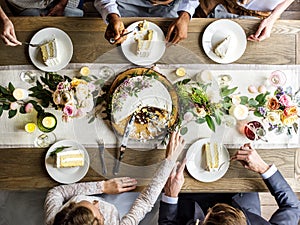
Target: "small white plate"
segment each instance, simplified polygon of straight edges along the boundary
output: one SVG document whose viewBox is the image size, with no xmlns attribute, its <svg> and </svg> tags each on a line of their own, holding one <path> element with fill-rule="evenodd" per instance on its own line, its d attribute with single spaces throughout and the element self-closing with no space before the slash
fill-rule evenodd
<svg viewBox="0 0 300 225">
<path fill-rule="evenodd" d="M 219 171 L 215 171 L 211 172 L 205 170 L 205 161 L 203 153 L 202 147 L 204 144 L 209 142 L 211 140 L 208 138 L 204 138 L 206 139 L 201 139 L 192 144 L 188 150 L 187 155 L 187 160 L 188 160 L 186 165 L 187 169 L 192 176 L 197 180 L 204 182 L 212 182 L 217 180 L 224 176 L 227 171 L 229 167 L 229 161 L 230 157 L 228 151 L 224 145 L 220 152 L 220 157 L 219 155 L 220 163 L 226 162 L 221 168 Z"/>
<path fill-rule="evenodd" d="M 163 32 L 160 28 L 160 27 L 153 23 L 148 21 L 149 25 L 149 29 L 150 29 L 154 30 L 157 34 L 157 40 L 152 45 L 152 49 L 150 55 L 147 57 L 141 57 L 136 54 L 137 43 L 134 39 L 134 33 L 135 31 L 129 34 L 128 34 L 127 38 L 121 45 L 121 46 L 123 53 L 128 60 L 133 63 L 137 65 L 141 65 L 143 66 L 150 65 L 156 62 L 162 57 L 164 53 L 166 48 L 165 37 Z M 134 23 L 127 27 L 127 30 L 130 31 L 134 29 L 142 21 L 138 21 Z"/>
<path fill-rule="evenodd" d="M 84 147 L 80 144 L 74 141 L 70 140 L 63 140 L 57 142 L 50 147 L 47 152 L 45 158 L 45 163 L 46 169 L 49 175 L 56 181 L 60 183 L 67 184 L 74 183 L 80 181 L 86 174 L 88 172 L 90 161 L 88 153 Z M 64 146 L 72 146 L 72 147 L 66 149 L 69 150 L 75 150 L 80 149 L 84 151 L 84 155 L 85 159 L 84 166 L 80 167 L 64 168 L 59 168 L 55 167 L 55 162 L 54 158 L 50 156 L 50 153 L 56 149 L 57 148 Z"/>
<path fill-rule="evenodd" d="M 202 45 L 205 52 L 209 58 L 218 63 L 231 63 L 239 59 L 243 54 L 246 48 L 247 42 L 246 35 L 242 27 L 237 23 L 231 20 L 225 19 L 221 19 L 211 23 L 205 30 L 202 39 Z M 231 35 L 230 46 L 226 55 L 223 59 L 219 57 L 213 52 L 213 48 L 219 43 L 229 36 Z"/>
<path fill-rule="evenodd" d="M 38 68 L 43 71 L 50 72 L 55 72 L 60 70 L 67 66 L 71 59 L 73 54 L 73 45 L 71 40 L 69 36 L 63 31 L 57 28 L 53 28 L 49 27 L 51 28 L 45 28 L 37 32 L 32 38 L 30 42 L 30 43 L 35 44 L 40 44 L 46 41 L 51 39 L 54 35 L 56 39 L 57 49 L 57 51 L 59 62 L 57 65 L 53 66 L 46 66 L 43 61 L 42 58 L 41 52 L 39 47 L 33 47 L 29 46 L 29 56 L 33 64 Z"/>
</svg>

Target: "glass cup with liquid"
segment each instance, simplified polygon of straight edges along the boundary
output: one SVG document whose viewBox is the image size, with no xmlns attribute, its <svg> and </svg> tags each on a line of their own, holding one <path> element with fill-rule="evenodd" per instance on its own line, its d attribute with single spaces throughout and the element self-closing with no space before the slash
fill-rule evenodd
<svg viewBox="0 0 300 225">
<path fill-rule="evenodd" d="M 267 142 L 269 142 L 268 141 L 265 136 L 266 136 L 266 131 L 263 126 L 259 121 L 250 121 L 245 125 L 244 130 L 245 135 L 249 140 L 254 141 L 261 140 Z"/>
<path fill-rule="evenodd" d="M 35 141 L 35 145 L 39 147 L 47 147 L 52 144 L 56 141 L 56 137 L 54 133 L 52 132 L 56 127 L 57 123 L 57 119 L 56 118 L 52 113 L 46 112 L 39 112 L 37 118 L 37 126 L 43 133 L 37 137 L 36 137 Z"/>
</svg>

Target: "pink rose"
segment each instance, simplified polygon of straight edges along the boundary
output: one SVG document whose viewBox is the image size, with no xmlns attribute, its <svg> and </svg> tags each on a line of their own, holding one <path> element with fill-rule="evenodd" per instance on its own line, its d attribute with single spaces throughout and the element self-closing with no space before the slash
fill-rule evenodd
<svg viewBox="0 0 300 225">
<path fill-rule="evenodd" d="M 34 108 L 32 104 L 33 103 L 28 103 L 27 105 L 26 103 L 25 110 L 26 113 L 31 113 L 32 112 Z"/>
<path fill-rule="evenodd" d="M 73 116 L 75 113 L 75 107 L 73 105 L 67 104 L 63 109 L 63 113 L 68 116 Z"/>
<path fill-rule="evenodd" d="M 279 102 L 284 106 L 287 107 L 291 106 L 290 103 L 291 105 L 291 100 L 290 96 L 289 96 L 285 94 L 284 94 L 279 98 Z"/>
</svg>

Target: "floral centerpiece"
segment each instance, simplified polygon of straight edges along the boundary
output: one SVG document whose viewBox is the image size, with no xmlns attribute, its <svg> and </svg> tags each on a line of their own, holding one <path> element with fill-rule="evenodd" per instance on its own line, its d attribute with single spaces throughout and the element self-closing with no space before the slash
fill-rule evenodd
<svg viewBox="0 0 300 225">
<path fill-rule="evenodd" d="M 297 103 L 295 100 L 290 88 L 284 91 L 282 87 L 278 87 L 272 95 L 269 91 L 259 97 L 258 104 L 254 105 L 254 115 L 259 116 L 257 117 L 262 117 L 264 122 L 265 122 L 269 125 L 268 128 L 269 131 L 275 130 L 278 134 L 282 133 L 286 130 L 287 134 L 291 135 L 292 130 L 294 130 L 296 134 L 298 130 L 298 117 L 299 119 L 298 112 L 299 114 Z"/>
<path fill-rule="evenodd" d="M 206 123 L 211 130 L 215 131 L 216 124 L 220 125 L 222 121 L 222 117 L 227 114 L 231 105 L 230 101 L 231 101 L 230 95 L 236 91 L 237 87 L 231 88 L 227 86 L 221 87 L 219 92 L 215 90 L 215 87 L 212 87 L 212 83 L 204 83 L 195 82 L 189 79 L 185 79 L 176 83 L 175 86 L 177 92 L 179 96 L 180 112 L 179 124 L 181 127 L 181 133 L 185 134 L 189 129 L 185 126 L 188 122 L 193 121 L 199 124 Z"/>
<path fill-rule="evenodd" d="M 97 104 L 98 91 L 96 89 L 97 85 L 101 86 L 104 82 L 96 77 L 90 78 L 92 77 L 71 78 L 67 76 L 63 76 L 55 73 L 45 73 L 45 75 L 40 77 L 40 79 L 36 81 L 36 85 L 27 90 L 20 89 L 16 89 L 12 83 L 9 83 L 8 87 L 0 86 L 0 117 L 4 111 L 7 110 L 9 118 L 13 118 L 18 112 L 23 114 L 31 112 L 34 108 L 38 112 L 44 112 L 45 109 L 49 107 L 62 111 L 62 120 L 66 122 L 73 118 L 79 118 L 84 116 L 93 110 L 95 104 Z M 26 97 L 22 98 L 20 95 L 21 91 L 26 92 Z"/>
</svg>

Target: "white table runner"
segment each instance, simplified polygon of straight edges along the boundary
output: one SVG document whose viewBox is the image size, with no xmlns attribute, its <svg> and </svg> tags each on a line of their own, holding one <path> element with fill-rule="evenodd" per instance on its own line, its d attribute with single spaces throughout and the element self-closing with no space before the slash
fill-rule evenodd
<svg viewBox="0 0 300 225">
<path fill-rule="evenodd" d="M 240 93 L 249 95 L 247 89 L 249 84 L 260 85 L 267 75 L 276 70 L 281 70 L 286 74 L 287 78 L 286 86 L 291 86 L 295 92 L 300 86 L 300 65 L 283 66 L 265 65 L 240 65 L 236 64 L 228 65 L 186 64 L 176 65 L 157 65 L 160 70 L 172 83 L 184 78 L 193 78 L 198 73 L 203 70 L 210 70 L 215 78 L 221 74 L 228 74 L 233 78 L 233 82 L 231 86 L 238 86 Z M 119 145 L 118 141 L 113 131 L 108 122 L 98 118 L 94 122 L 89 124 L 87 118 L 77 119 L 73 119 L 71 122 L 65 123 L 61 121 L 61 112 L 49 109 L 48 111 L 52 112 L 57 116 L 58 122 L 57 127 L 54 132 L 58 140 L 67 139 L 76 140 L 87 147 L 97 147 L 97 137 L 103 137 L 107 147 L 114 147 Z M 41 132 L 37 130 L 33 133 L 29 134 L 24 131 L 25 124 L 29 122 L 35 121 L 36 114 L 18 114 L 14 119 L 7 119 L 7 111 L 5 111 L 0 119 L 0 148 L 28 147 L 33 147 L 34 138 Z M 38 72 L 34 67 L 21 65 L 22 66 L 6 66 L 0 67 L 0 85 L 7 86 L 9 82 L 13 83 L 15 87 L 28 88 L 31 86 L 21 80 L 19 76 L 21 71 L 34 70 Z M 279 135 L 268 133 L 269 142 L 267 143 L 260 141 L 255 142 L 255 148 L 291 148 L 300 146 L 299 134 L 289 138 L 285 134 Z M 88 66 L 91 70 L 91 74 L 99 76 L 98 72 L 101 67 L 106 66 L 113 68 L 116 74 L 133 66 L 129 64 L 97 64 L 71 64 L 64 70 L 57 72 L 60 74 L 72 77 L 78 74 L 79 69 L 84 65 Z M 210 137 L 212 133 L 206 124 L 197 124 L 191 121 L 188 125 L 189 131 L 184 136 L 187 142 L 187 146 L 191 144 L 200 138 Z M 249 141 L 247 138 L 240 134 L 236 128 L 226 129 L 223 141 L 227 146 L 237 148 L 244 143 Z M 184 67 L 188 73 L 185 77 L 180 78 L 175 75 L 175 70 L 179 67 Z M 148 143 L 135 143 L 133 147 L 147 147 Z M 112 80 L 113 76 L 105 80 Z"/>
</svg>

